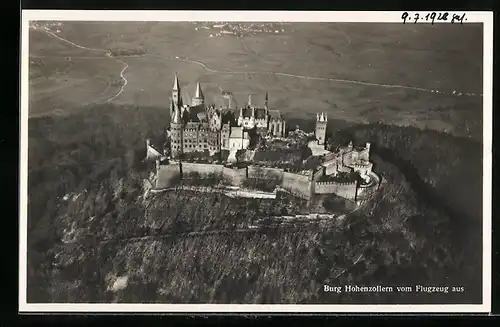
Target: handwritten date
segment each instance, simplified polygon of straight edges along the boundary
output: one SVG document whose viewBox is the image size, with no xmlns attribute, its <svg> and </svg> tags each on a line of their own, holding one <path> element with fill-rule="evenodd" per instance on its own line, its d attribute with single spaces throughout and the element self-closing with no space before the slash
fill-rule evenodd
<svg viewBox="0 0 500 327">
<path fill-rule="evenodd" d="M 464 13 L 460 15 L 455 13 L 442 12 L 436 13 L 437 12 L 423 13 L 415 13 L 411 14 L 407 12 L 404 12 L 401 17 L 403 24 L 409 23 L 413 23 L 415 24 L 419 22 L 424 23 L 429 23 L 433 24 L 436 22 L 443 22 L 458 23 L 463 24 L 464 21 L 467 21 L 466 14 Z"/>
</svg>

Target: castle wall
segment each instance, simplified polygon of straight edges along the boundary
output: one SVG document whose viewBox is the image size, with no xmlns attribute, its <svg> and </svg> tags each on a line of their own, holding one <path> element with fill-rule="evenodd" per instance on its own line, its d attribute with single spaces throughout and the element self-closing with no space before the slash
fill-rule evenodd
<svg viewBox="0 0 500 327">
<path fill-rule="evenodd" d="M 326 182 L 320 182 L 316 181 L 324 175 L 324 170 L 320 169 L 314 172 L 310 171 L 310 174 L 301 174 L 292 172 L 288 172 L 278 168 L 262 167 L 252 166 L 241 168 L 229 168 L 222 165 L 194 163 L 184 163 L 178 164 L 159 165 L 157 173 L 156 189 L 168 188 L 179 182 L 182 173 L 183 175 L 195 172 L 201 175 L 202 177 L 211 174 L 220 174 L 229 185 L 240 186 L 246 178 L 273 179 L 277 179 L 281 180 L 281 186 L 295 194 L 304 198 L 309 199 L 315 194 L 329 194 L 333 193 L 339 196 L 352 201 L 356 200 L 357 187 L 356 182 L 348 183 Z"/>
<path fill-rule="evenodd" d="M 325 175 L 325 170 L 324 168 L 320 166 L 313 174 L 312 179 L 313 181 L 317 181 L 318 180 Z"/>
<path fill-rule="evenodd" d="M 294 193 L 304 197 L 308 199 L 312 196 L 312 191 L 311 175 L 306 175 L 298 174 L 290 172 L 283 172 L 283 176 L 282 187 Z"/>
<path fill-rule="evenodd" d="M 283 180 L 283 176 L 284 170 L 282 169 L 269 167 L 249 166 L 248 169 L 248 178 L 265 179 L 279 180 Z"/>
<path fill-rule="evenodd" d="M 167 165 L 159 165 L 157 170 L 156 183 L 156 188 L 161 189 L 171 187 L 179 182 L 180 178 L 180 166 L 177 164 L 169 164 Z"/>
<path fill-rule="evenodd" d="M 356 193 L 357 189 L 356 182 L 350 183 L 323 182 L 315 182 L 315 194 L 329 194 L 334 193 L 339 196 L 351 200 L 356 200 Z"/>
<path fill-rule="evenodd" d="M 218 174 L 222 175 L 223 167 L 222 165 L 211 164 L 195 163 L 182 162 L 181 164 L 183 177 L 185 174 L 194 173 L 198 173 L 201 177 L 211 174 Z"/>
<path fill-rule="evenodd" d="M 236 186 L 240 186 L 247 177 L 247 169 L 246 167 L 237 169 L 235 168 L 231 168 L 223 167 L 222 170 L 223 177 L 224 179 L 228 184 Z"/>
</svg>

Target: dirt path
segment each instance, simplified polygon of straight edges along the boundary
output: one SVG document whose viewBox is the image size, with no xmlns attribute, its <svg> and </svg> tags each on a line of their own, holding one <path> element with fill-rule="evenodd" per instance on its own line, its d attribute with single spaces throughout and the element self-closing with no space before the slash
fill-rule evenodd
<svg viewBox="0 0 500 327">
<path fill-rule="evenodd" d="M 109 98 L 106 102 L 110 102 L 112 100 L 116 98 L 123 93 L 125 87 L 128 83 L 128 81 L 124 75 L 124 73 L 128 67 L 129 67 L 127 63 L 120 59 L 110 56 L 106 56 L 106 58 L 120 62 L 124 67 L 120 73 L 120 76 L 122 80 L 122 85 L 120 89 L 116 94 Z M 56 34 L 50 31 L 43 29 L 43 31 L 49 35 L 54 37 L 59 40 L 81 49 L 93 51 L 100 52 L 106 55 L 108 51 L 107 49 L 101 49 L 88 47 L 75 43 Z"/>
<path fill-rule="evenodd" d="M 107 100 L 108 103 L 117 97 L 123 92 L 126 85 L 127 85 L 128 81 L 124 75 L 125 70 L 130 66 L 125 62 L 119 59 L 115 59 L 120 62 L 124 65 L 124 67 L 120 73 L 120 77 L 121 77 L 123 82 L 121 87 L 118 93 Z"/>
</svg>

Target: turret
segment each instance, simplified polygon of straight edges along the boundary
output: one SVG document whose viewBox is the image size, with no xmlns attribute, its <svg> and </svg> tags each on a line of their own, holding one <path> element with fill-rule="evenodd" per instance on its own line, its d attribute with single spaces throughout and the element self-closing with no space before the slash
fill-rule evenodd
<svg viewBox="0 0 500 327">
<path fill-rule="evenodd" d="M 181 113 L 179 108 L 175 108 L 172 119 L 170 124 L 171 136 L 170 140 L 171 144 L 171 153 L 173 158 L 177 158 L 182 154 L 183 148 L 183 129 L 181 117 Z"/>
<path fill-rule="evenodd" d="M 175 107 L 174 110 L 173 116 L 171 122 L 171 124 L 181 124 L 182 122 L 181 111 L 179 107 Z"/>
<path fill-rule="evenodd" d="M 176 72 L 174 79 L 174 82 L 172 90 L 172 96 L 170 116 L 173 117 L 174 110 L 176 107 L 181 108 L 183 104 L 182 105 L 181 89 L 179 83 L 178 77 Z"/>
<path fill-rule="evenodd" d="M 248 96 L 248 106 L 251 107 L 252 105 L 252 96 L 250 93 Z"/>
<path fill-rule="evenodd" d="M 268 108 L 268 92 L 266 92 L 265 95 L 264 106 L 267 111 Z"/>
<path fill-rule="evenodd" d="M 348 145 L 348 150 L 352 150 L 353 148 L 353 144 L 351 140 Z"/>
<path fill-rule="evenodd" d="M 201 87 L 200 82 L 197 82 L 196 88 L 195 95 L 192 99 L 192 106 L 196 106 L 203 105 L 204 103 L 204 96 Z"/>
<path fill-rule="evenodd" d="M 243 116 L 243 108 L 240 108 L 240 110 L 238 119 L 237 123 L 239 127 L 240 126 L 243 124 L 244 117 Z"/>
</svg>

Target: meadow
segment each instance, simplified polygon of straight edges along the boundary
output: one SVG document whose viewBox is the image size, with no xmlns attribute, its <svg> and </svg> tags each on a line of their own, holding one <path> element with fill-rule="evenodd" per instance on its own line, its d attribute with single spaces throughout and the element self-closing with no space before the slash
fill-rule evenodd
<svg viewBox="0 0 500 327">
<path fill-rule="evenodd" d="M 168 104 L 174 73 L 178 71 L 185 100 L 189 102 L 197 81 L 201 81 L 208 104 L 227 105 L 227 100 L 221 95 L 223 90 L 234 94 L 233 106 L 246 104 L 249 92 L 253 94 L 253 103 L 262 104 L 265 91 L 269 92 L 270 106 L 278 109 L 291 118 L 313 119 L 317 111 L 327 112 L 331 118 L 360 123 L 383 121 L 390 124 L 425 127 L 459 135 L 479 138 L 482 132 L 482 52 L 482 30 L 480 25 L 455 26 L 447 25 L 427 25 L 312 23 L 283 24 L 283 32 L 276 34 L 262 33 L 238 38 L 231 35 L 216 36 L 213 29 L 200 29 L 193 23 L 144 22 L 136 23 L 102 22 L 65 22 L 57 35 L 81 46 L 104 51 L 81 49 L 39 30 L 30 31 L 30 57 L 44 63 L 30 64 L 30 116 L 47 114 L 58 108 L 65 112 L 83 104 L 105 102 L 120 90 L 120 71 L 128 64 L 123 74 L 127 81 L 126 88 L 111 102 L 128 105 L 164 107 Z M 104 55 L 107 49 L 140 49 L 146 52 L 143 56 L 119 57 L 121 63 Z M 476 96 L 456 96 L 453 91 L 476 94 Z M 385 87 L 380 85 L 393 85 L 413 88 Z M 68 56 L 72 64 L 68 67 Z"/>
</svg>

